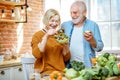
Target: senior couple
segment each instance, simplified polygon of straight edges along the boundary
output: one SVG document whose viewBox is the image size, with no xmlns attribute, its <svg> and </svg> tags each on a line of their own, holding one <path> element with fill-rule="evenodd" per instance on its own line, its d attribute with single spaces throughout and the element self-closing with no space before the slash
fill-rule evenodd
<svg viewBox="0 0 120 80">
<path fill-rule="evenodd" d="M 32 48 L 32 53 L 36 59 L 36 60 L 34 65 L 36 70 L 37 68 L 42 76 L 50 74 L 54 71 L 64 72 L 63 71 L 63 69 L 67 67 L 71 67 L 69 65 L 71 61 L 75 60 L 81 62 L 83 62 L 86 68 L 90 68 L 92 67 L 91 58 L 94 58 L 96 54 L 94 53 L 97 52 L 98 52 L 102 50 L 104 45 L 102 40 L 101 37 L 98 25 L 95 22 L 88 19 L 87 19 L 86 15 L 87 11 L 86 5 L 84 2 L 80 1 L 76 1 L 71 5 L 70 10 L 71 18 L 72 20 L 64 22 L 61 25 L 61 21 L 59 13 L 54 9 L 50 9 L 45 12 L 43 19 L 44 28 L 41 30 L 35 33 L 32 38 L 32 44 L 31 42 Z M 56 34 L 57 30 L 56 30 L 60 25 L 63 29 L 64 28 L 65 33 L 69 38 L 69 43 L 62 44 L 56 41 L 55 37 L 53 36 Z"/>
</svg>

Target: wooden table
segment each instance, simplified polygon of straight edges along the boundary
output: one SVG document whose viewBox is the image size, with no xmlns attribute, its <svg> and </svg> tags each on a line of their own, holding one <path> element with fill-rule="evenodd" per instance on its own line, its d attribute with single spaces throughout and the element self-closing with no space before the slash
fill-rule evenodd
<svg viewBox="0 0 120 80">
<path fill-rule="evenodd" d="M 120 80 L 120 76 L 116 76 L 112 77 L 109 77 L 104 80 Z M 45 77 L 44 77 L 39 80 L 49 80 L 49 76 Z M 35 76 L 31 75 L 33 76 L 30 76 L 30 80 L 35 80 Z M 67 78 L 63 77 L 62 80 L 69 80 Z"/>
<path fill-rule="evenodd" d="M 43 77 L 39 80 L 49 80 L 49 76 L 45 76 L 47 77 Z M 35 76 L 33 75 L 31 75 L 30 78 L 30 80 L 35 80 Z M 63 77 L 62 80 L 69 80 L 65 77 Z"/>
<path fill-rule="evenodd" d="M 18 58 L 16 59 L 6 60 L 1 63 L 0 64 L 0 68 L 4 68 L 16 66 L 22 65 L 20 58 Z"/>
<path fill-rule="evenodd" d="M 115 77 L 111 77 L 104 79 L 107 80 L 120 80 L 120 76 L 113 76 Z"/>
</svg>

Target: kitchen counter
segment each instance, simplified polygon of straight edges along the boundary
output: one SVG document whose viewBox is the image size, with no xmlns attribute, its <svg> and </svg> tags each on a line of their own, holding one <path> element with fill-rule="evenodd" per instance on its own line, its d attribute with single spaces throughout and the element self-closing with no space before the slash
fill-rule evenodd
<svg viewBox="0 0 120 80">
<path fill-rule="evenodd" d="M 120 80 L 120 76 L 116 76 L 112 77 L 109 77 L 104 80 Z M 40 80 L 49 80 L 49 77 L 43 77 L 45 78 L 41 78 Z M 35 80 L 35 76 L 31 75 L 30 78 L 30 80 Z M 63 77 L 62 80 L 69 80 L 67 78 Z"/>
<path fill-rule="evenodd" d="M 49 76 L 45 77 L 40 78 L 40 80 L 49 80 Z M 35 80 L 35 76 L 33 75 L 31 75 L 29 76 L 30 80 Z M 66 77 L 62 77 L 62 80 L 68 80 Z"/>
<path fill-rule="evenodd" d="M 112 77 L 107 78 L 104 80 L 120 80 L 120 76 L 114 76 Z"/>
<path fill-rule="evenodd" d="M 5 68 L 9 67 L 18 66 L 22 65 L 21 62 L 20 58 L 16 58 L 18 59 L 12 59 L 8 61 L 9 60 L 4 61 L 1 63 L 0 64 L 0 68 Z"/>
</svg>

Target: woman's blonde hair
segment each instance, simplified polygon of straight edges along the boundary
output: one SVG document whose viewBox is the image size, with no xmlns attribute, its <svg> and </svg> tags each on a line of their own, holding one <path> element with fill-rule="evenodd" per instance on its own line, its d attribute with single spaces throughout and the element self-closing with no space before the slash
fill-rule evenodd
<svg viewBox="0 0 120 80">
<path fill-rule="evenodd" d="M 59 16 L 59 22 L 60 20 L 59 24 L 59 26 L 61 22 L 60 17 L 60 16 L 59 12 L 54 9 L 51 9 L 47 10 L 43 17 L 43 24 L 46 26 L 50 25 L 49 24 L 49 20 L 53 17 L 57 15 Z"/>
</svg>

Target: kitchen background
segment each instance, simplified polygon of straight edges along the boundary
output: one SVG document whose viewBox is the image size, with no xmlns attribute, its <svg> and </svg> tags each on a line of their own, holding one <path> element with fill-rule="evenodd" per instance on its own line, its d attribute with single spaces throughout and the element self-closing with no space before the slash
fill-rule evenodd
<svg viewBox="0 0 120 80">
<path fill-rule="evenodd" d="M 30 59 L 34 59 L 32 55 L 28 54 L 22 55 L 22 57 L 17 57 L 21 54 L 27 53 L 31 53 L 31 42 L 33 34 L 39 30 L 43 27 L 42 20 L 42 19 L 44 12 L 50 8 L 53 8 L 59 11 L 61 16 L 62 22 L 72 19 L 70 17 L 70 11 L 69 11 L 71 3 L 75 1 L 75 0 L 0 0 L 0 80 L 25 80 L 25 76 L 26 74 L 24 70 L 25 68 L 23 67 L 24 63 L 24 58 Z M 120 5 L 120 0 L 82 0 L 86 3 L 88 11 L 87 18 L 93 20 L 97 22 L 99 26 L 101 34 L 104 44 L 104 48 L 102 52 L 99 53 L 105 52 L 107 52 L 114 53 L 117 57 L 117 63 L 120 63 L 120 17 L 120 13 L 119 15 L 120 8 L 119 3 Z M 28 69 L 31 71 L 34 71 L 33 67 Z M 114 80 L 119 80 L 115 78 Z M 1 54 L 5 54 L 6 55 L 1 55 Z M 32 65 L 34 63 L 33 61 Z M 27 11 L 27 15 L 26 13 Z M 26 21 L 27 19 L 27 23 Z"/>
<path fill-rule="evenodd" d="M 12 22 L 14 23 L 8 22 L 1 22 L 1 19 L 0 22 L 0 43 L 2 46 L 1 50 L 0 48 L 0 53 L 5 53 L 5 51 L 9 49 L 11 50 L 12 48 L 16 48 L 16 52 L 20 54 L 28 52 L 32 51 L 31 50 L 31 39 L 33 34 L 40 29 L 40 23 L 41 17 L 43 13 L 43 0 L 28 0 L 27 3 L 32 10 L 33 11 L 28 11 L 27 14 L 27 23 L 18 23 Z M 2 5 L 0 3 L 0 18 L 1 16 L 1 10 L 3 9 L 7 11 L 9 8 L 9 4 L 8 6 Z"/>
<path fill-rule="evenodd" d="M 61 16 L 62 22 L 70 19 L 69 9 L 72 2 L 76 0 L 27 0 L 27 3 L 32 10 L 28 11 L 27 12 L 27 23 L 23 23 L 7 22 L 2 22 L 2 11 L 4 8 L 4 12 L 13 9 L 13 8 L 8 5 L 7 6 L 0 4 L 0 43 L 2 46 L 1 50 L 0 48 L 0 53 L 3 54 L 8 50 L 12 50 L 15 49 L 17 54 L 22 54 L 27 52 L 31 52 L 31 42 L 32 36 L 35 32 L 39 30 L 43 27 L 41 19 L 45 11 L 50 8 L 54 8 L 58 10 L 60 12 Z M 99 25 L 99 26 L 101 33 L 102 38 L 104 43 L 104 47 L 103 51 L 108 51 L 114 53 L 120 53 L 120 15 L 119 13 L 120 9 L 119 3 L 120 5 L 120 0 L 83 0 L 85 1 L 87 5 L 88 11 L 87 17 L 92 20 L 96 21 Z M 8 17 L 12 16 L 11 15 L 11 13 L 8 13 L 10 14 L 6 16 Z"/>
</svg>

